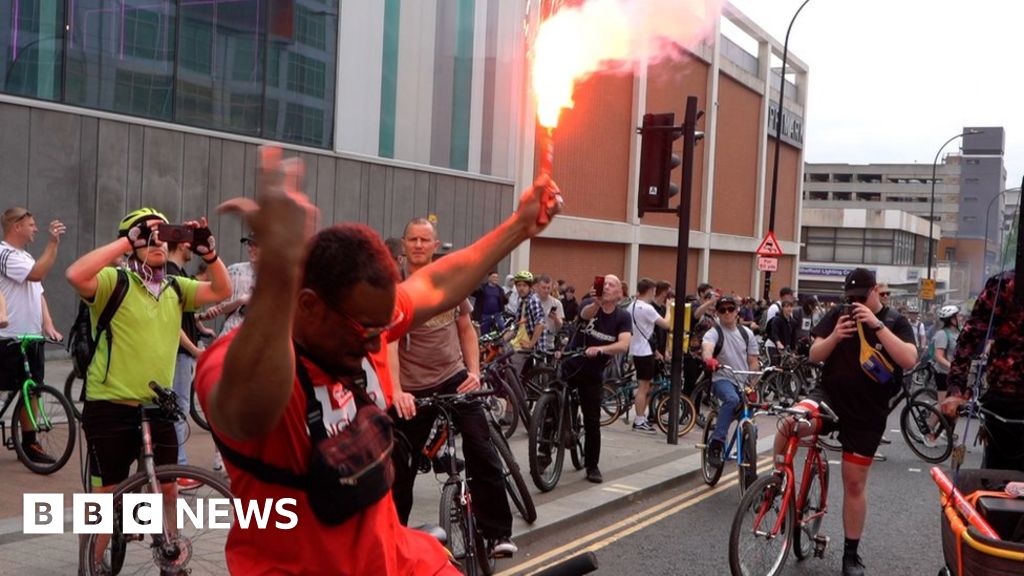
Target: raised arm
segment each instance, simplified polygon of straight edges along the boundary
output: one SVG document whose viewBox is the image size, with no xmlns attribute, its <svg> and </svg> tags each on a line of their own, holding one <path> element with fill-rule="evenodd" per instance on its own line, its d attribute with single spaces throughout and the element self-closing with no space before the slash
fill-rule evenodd
<svg viewBox="0 0 1024 576">
<path fill-rule="evenodd" d="M 259 236 L 265 259 L 261 264 L 261 273 L 251 295 L 246 318 L 227 351 L 220 380 L 211 390 L 208 400 L 210 419 L 220 431 L 234 439 L 242 441 L 263 436 L 276 426 L 291 396 L 295 374 L 295 361 L 292 343 L 292 330 L 305 247 L 304 239 L 313 232 L 310 215 L 315 209 L 301 192 L 301 164 L 298 160 L 280 161 L 280 149 L 265 147 L 261 149 L 259 196 L 255 207 L 244 201 L 229 201 L 222 210 L 246 210 L 250 227 Z"/>
<path fill-rule="evenodd" d="M 48 274 L 55 263 L 60 240 L 60 236 L 64 234 L 66 230 L 65 225 L 58 220 L 54 220 L 49 225 L 48 229 L 50 238 L 47 245 L 39 259 L 37 259 L 27 278 L 28 281 L 41 282 Z"/>
<path fill-rule="evenodd" d="M 540 233 L 547 225 L 536 222 L 542 209 L 552 216 L 558 212 L 561 204 L 557 186 L 546 176 L 542 175 L 535 180 L 534 184 L 521 195 L 517 211 L 496 228 L 468 247 L 452 253 L 421 269 L 404 281 L 403 285 L 410 296 L 414 310 L 413 326 L 417 326 L 441 312 L 453 308 L 476 288 L 477 282 L 523 241 Z"/>
<path fill-rule="evenodd" d="M 81 297 L 90 300 L 95 296 L 98 285 L 97 276 L 102 269 L 123 254 L 130 252 L 132 248 L 130 240 L 125 237 L 120 237 L 105 245 L 99 247 L 85 254 L 68 267 L 65 274 L 67 280 Z"/>
</svg>

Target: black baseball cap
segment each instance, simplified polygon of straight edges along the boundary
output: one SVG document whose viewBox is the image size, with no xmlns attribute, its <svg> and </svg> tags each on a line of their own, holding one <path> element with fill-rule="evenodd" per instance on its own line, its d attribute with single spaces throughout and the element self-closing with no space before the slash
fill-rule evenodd
<svg viewBox="0 0 1024 576">
<path fill-rule="evenodd" d="M 720 309 L 727 305 L 731 305 L 734 307 L 738 307 L 738 303 L 736 298 L 730 295 L 724 295 L 717 300 L 716 306 L 716 310 Z"/>
<path fill-rule="evenodd" d="M 866 297 L 870 291 L 876 284 L 876 280 L 875 273 L 870 270 L 863 268 L 856 268 L 845 277 L 844 284 L 844 291 L 846 295 Z"/>
</svg>

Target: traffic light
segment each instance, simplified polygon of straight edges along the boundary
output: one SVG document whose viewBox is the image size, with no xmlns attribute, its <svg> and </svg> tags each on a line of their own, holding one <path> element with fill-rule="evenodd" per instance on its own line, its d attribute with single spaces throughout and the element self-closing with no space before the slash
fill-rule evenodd
<svg viewBox="0 0 1024 576">
<path fill-rule="evenodd" d="M 669 212 L 669 199 L 679 193 L 679 187 L 671 181 L 671 172 L 681 164 L 681 158 L 672 151 L 674 141 L 683 135 L 682 127 L 674 126 L 674 113 L 644 114 L 642 127 L 637 130 L 641 135 L 641 141 L 638 198 L 638 211 L 641 218 L 646 211 L 655 212 Z"/>
</svg>

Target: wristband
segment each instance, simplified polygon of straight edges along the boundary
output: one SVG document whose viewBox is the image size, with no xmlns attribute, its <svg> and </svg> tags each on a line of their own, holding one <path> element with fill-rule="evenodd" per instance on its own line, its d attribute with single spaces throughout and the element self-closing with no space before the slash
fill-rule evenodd
<svg viewBox="0 0 1024 576">
<path fill-rule="evenodd" d="M 212 253 L 212 258 L 208 259 L 204 257 L 202 259 L 205 263 L 210 264 L 214 263 L 219 257 L 218 253 L 216 251 Z"/>
</svg>

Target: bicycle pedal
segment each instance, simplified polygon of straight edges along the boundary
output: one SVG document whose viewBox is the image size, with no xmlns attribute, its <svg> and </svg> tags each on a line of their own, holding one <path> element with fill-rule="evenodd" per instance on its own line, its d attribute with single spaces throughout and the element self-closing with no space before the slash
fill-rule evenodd
<svg viewBox="0 0 1024 576">
<path fill-rule="evenodd" d="M 814 556 L 817 558 L 823 558 L 826 549 L 830 541 L 829 536 L 818 534 L 811 539 L 814 541 Z"/>
<path fill-rule="evenodd" d="M 698 443 L 693 445 L 695 449 L 703 450 L 707 448 L 707 444 L 701 443 Z"/>
</svg>

